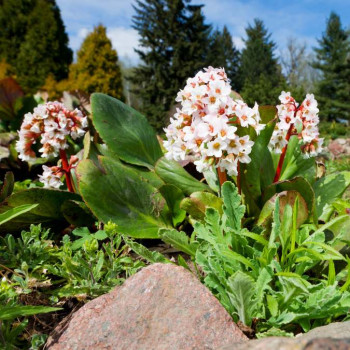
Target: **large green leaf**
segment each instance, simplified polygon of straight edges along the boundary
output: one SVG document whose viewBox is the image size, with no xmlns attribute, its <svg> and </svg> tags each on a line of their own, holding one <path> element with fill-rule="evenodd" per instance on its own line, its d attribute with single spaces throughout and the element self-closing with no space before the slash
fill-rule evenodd
<svg viewBox="0 0 350 350">
<path fill-rule="evenodd" d="M 293 207 L 295 202 L 296 198 L 298 198 L 298 205 L 299 207 L 297 219 L 297 227 L 301 227 L 299 226 L 306 221 L 310 214 L 306 202 L 299 192 L 291 190 L 293 191 L 287 191 L 280 193 L 276 194 L 266 202 L 261 212 L 258 220 L 257 225 L 262 226 L 260 225 L 267 227 L 271 223 L 272 219 L 272 215 L 275 208 L 275 204 L 278 196 L 280 204 L 279 206 L 280 218 L 282 218 L 286 205 Z"/>
<path fill-rule="evenodd" d="M 145 117 L 135 110 L 118 100 L 107 95 L 99 93 L 94 93 L 91 97 L 91 103 L 93 119 L 93 123 L 99 134 L 110 150 L 114 152 L 123 160 L 129 163 L 148 167 L 152 168 L 157 160 L 163 155 L 155 133 Z"/>
<path fill-rule="evenodd" d="M 99 156 L 99 166 L 97 166 L 90 160 L 84 160 L 80 162 L 77 170 L 80 191 L 86 204 L 96 216 L 100 220 L 106 223 L 111 220 L 118 225 L 118 231 L 123 234 L 138 238 L 158 238 L 158 229 L 169 226 L 165 217 L 165 213 L 167 209 L 165 201 L 159 194 L 156 188 L 147 182 L 143 180 L 139 173 L 135 170 L 125 166 L 120 162 L 111 158 Z"/>
<path fill-rule="evenodd" d="M 89 226 L 93 225 L 96 220 L 89 209 L 83 201 L 68 200 L 63 203 L 61 209 L 62 213 L 66 220 L 71 224 L 78 227 L 81 226 Z"/>
<path fill-rule="evenodd" d="M 266 188 L 263 195 L 264 202 L 266 202 L 271 198 L 277 193 L 280 193 L 286 191 L 297 191 L 303 198 L 306 202 L 310 217 L 314 218 L 313 217 L 315 212 L 315 195 L 313 190 L 311 186 L 308 181 L 301 177 L 297 177 L 290 180 L 282 181 L 273 184 Z"/>
<path fill-rule="evenodd" d="M 14 319 L 18 317 L 28 316 L 56 311 L 62 310 L 62 308 L 58 308 L 45 306 L 31 306 L 27 305 L 23 306 L 18 305 L 16 306 L 2 306 L 0 310 L 0 320 L 10 320 Z"/>
<path fill-rule="evenodd" d="M 238 271 L 228 279 L 228 284 L 231 291 L 229 295 L 231 302 L 236 310 L 239 319 L 244 325 L 250 326 L 252 319 L 252 312 L 256 304 L 252 302 L 255 290 L 255 286 L 254 281 L 250 276 L 240 271 Z"/>
<path fill-rule="evenodd" d="M 326 176 L 320 179 L 315 183 L 313 187 L 315 192 L 316 202 L 316 211 L 319 218 L 321 220 L 327 221 L 330 217 L 334 210 L 331 204 L 336 200 L 341 197 L 347 188 L 350 184 L 350 171 L 342 171 L 344 172 L 334 173 Z"/>
<path fill-rule="evenodd" d="M 310 184 L 314 183 L 316 179 L 316 173 L 317 169 L 316 162 L 314 157 L 306 158 L 305 159 L 301 151 L 299 140 L 297 136 L 292 136 L 289 142 L 286 154 L 283 165 L 282 172 L 280 177 L 280 181 L 291 179 L 295 177 L 300 176 L 308 180 Z"/>
<path fill-rule="evenodd" d="M 160 192 L 166 201 L 167 203 L 172 216 L 172 222 L 174 226 L 176 226 L 181 223 L 185 219 L 186 215 L 186 211 L 180 208 L 180 204 L 183 199 L 184 199 L 184 195 L 182 191 L 180 189 L 173 185 L 164 185 L 159 188 Z"/>
<path fill-rule="evenodd" d="M 207 191 L 211 192 L 209 186 L 199 181 L 192 176 L 178 163 L 172 160 L 168 160 L 164 157 L 156 162 L 155 171 L 156 173 L 165 183 L 173 185 L 177 187 L 182 190 L 185 194 L 189 195 L 194 192 L 201 191 Z"/>
<path fill-rule="evenodd" d="M 53 226 L 66 225 L 67 223 L 62 213 L 61 206 L 67 201 L 72 200 L 78 201 L 82 198 L 77 194 L 64 191 L 41 188 L 34 188 L 14 193 L 4 201 L 0 207 L 0 214 L 24 204 L 39 204 L 28 212 L 25 213 L 0 226 L 0 232 L 11 232 L 23 229 L 33 224 L 38 224 L 40 223 Z"/>
<path fill-rule="evenodd" d="M 229 182 L 225 182 L 222 187 L 222 193 L 224 204 L 224 211 L 226 215 L 227 219 L 226 225 L 233 230 L 238 231 L 241 229 L 241 221 L 245 213 L 245 209 L 244 205 L 241 205 L 241 197 L 238 193 L 237 187 L 235 187 L 233 183 Z"/>
<path fill-rule="evenodd" d="M 222 214 L 222 206 L 223 202 L 222 199 L 211 193 L 207 192 L 193 192 L 190 196 L 183 199 L 180 206 L 195 220 L 203 220 L 205 216 L 206 210 L 208 208 L 212 208 L 217 209 L 220 214 Z"/>
<path fill-rule="evenodd" d="M 274 129 L 275 123 L 274 121 L 270 121 L 257 137 L 255 141 L 254 145 L 250 154 L 251 162 L 247 164 L 241 164 L 241 186 L 245 201 L 247 211 L 250 216 L 258 214 L 264 203 L 261 200 L 261 195 L 264 188 L 273 182 L 274 172 L 272 157 L 267 147 Z"/>
<path fill-rule="evenodd" d="M 24 204 L 9 210 L 5 212 L 0 214 L 0 225 L 2 225 L 16 217 L 25 213 L 35 208 L 38 204 Z"/>
</svg>

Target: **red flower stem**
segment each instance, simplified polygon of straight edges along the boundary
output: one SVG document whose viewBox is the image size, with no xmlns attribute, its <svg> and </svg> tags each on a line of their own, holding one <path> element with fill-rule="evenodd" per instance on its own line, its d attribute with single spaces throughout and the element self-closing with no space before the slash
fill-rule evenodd
<svg viewBox="0 0 350 350">
<path fill-rule="evenodd" d="M 240 162 L 238 162 L 237 165 L 237 183 L 238 193 L 241 194 L 241 171 Z"/>
<path fill-rule="evenodd" d="M 294 127 L 294 123 L 293 125 L 292 123 L 287 133 L 286 138 L 287 143 L 282 150 L 282 151 L 278 164 L 273 182 L 277 182 L 279 181 L 283 165 L 287 150 L 288 146 L 288 142 L 290 138 L 292 135 L 292 131 Z"/>
<path fill-rule="evenodd" d="M 217 172 L 219 180 L 220 185 L 220 189 L 223 184 L 223 183 L 227 181 L 227 177 L 225 169 L 223 172 L 220 168 L 221 167 L 217 167 Z M 219 159 L 218 160 L 217 158 L 216 163 L 218 163 Z"/>
<path fill-rule="evenodd" d="M 69 192 L 74 192 L 73 186 L 70 173 L 70 167 L 68 162 L 67 157 L 65 150 L 60 150 L 60 156 L 62 163 L 62 167 L 63 171 L 65 174 L 67 187 Z"/>
</svg>

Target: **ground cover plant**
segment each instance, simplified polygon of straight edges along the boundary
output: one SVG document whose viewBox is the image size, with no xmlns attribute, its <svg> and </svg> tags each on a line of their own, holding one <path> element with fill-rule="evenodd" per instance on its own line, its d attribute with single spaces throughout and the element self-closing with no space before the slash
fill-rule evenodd
<svg viewBox="0 0 350 350">
<path fill-rule="evenodd" d="M 249 106 L 233 92 L 224 70 L 208 67 L 189 80 L 176 98 L 179 108 L 166 129 L 164 138 L 161 142 L 145 117 L 122 102 L 104 94 L 96 93 L 91 96 L 91 114 L 69 109 L 58 102 L 43 103 L 24 117 L 16 147 L 19 156 L 30 163 L 42 158 L 43 168 L 39 180 L 28 185 L 16 183 L 9 172 L 4 179 L 1 191 L 0 214 L 7 220 L 1 221 L 0 268 L 1 273 L 0 302 L 5 311 L 11 307 L 12 313 L 0 313 L 1 329 L 0 342 L 10 344 L 8 348 L 31 346 L 38 349 L 57 320 L 78 307 L 83 302 L 107 292 L 149 262 L 177 263 L 194 273 L 207 286 L 250 337 L 262 337 L 276 334 L 290 336 L 333 321 L 347 320 L 349 307 L 350 266 L 347 254 L 350 222 L 349 212 L 350 204 L 344 194 L 350 183 L 350 171 L 333 168 L 331 174 L 317 165 L 316 158 L 321 151 L 323 139 L 319 136 L 317 100 L 310 93 L 299 103 L 287 92 L 282 92 L 278 106 Z M 173 246 L 177 251 L 175 260 L 147 247 L 161 243 Z M 83 139 L 80 151 L 72 146 L 78 138 Z M 196 168 L 186 171 L 192 163 Z"/>
</svg>

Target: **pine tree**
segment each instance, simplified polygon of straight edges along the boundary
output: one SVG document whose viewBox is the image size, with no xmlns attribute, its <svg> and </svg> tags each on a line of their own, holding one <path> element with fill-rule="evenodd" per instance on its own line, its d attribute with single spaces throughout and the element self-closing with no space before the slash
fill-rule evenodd
<svg viewBox="0 0 350 350">
<path fill-rule="evenodd" d="M 28 26 L 28 17 L 31 10 L 34 5 L 34 0 L 0 0 L 0 58 L 5 61 L 13 67 L 21 45 L 24 41 Z"/>
<path fill-rule="evenodd" d="M 69 75 L 70 89 L 78 89 L 88 93 L 99 92 L 105 93 L 124 101 L 122 78 L 120 67 L 118 61 L 118 56 L 116 51 L 112 46 L 111 40 L 107 37 L 106 28 L 102 25 L 98 25 L 94 29 L 84 40 L 77 54 L 77 62 L 71 66 Z"/>
<path fill-rule="evenodd" d="M 215 67 L 224 67 L 227 75 L 231 82 L 232 89 L 240 92 L 242 85 L 240 71 L 240 52 L 236 48 L 233 43 L 231 35 L 229 31 L 226 26 L 224 26 L 222 32 L 217 29 L 213 33 L 211 37 L 211 42 L 209 51 L 208 56 L 208 65 Z"/>
<path fill-rule="evenodd" d="M 0 14 L 1 22 L 11 33 L 13 40 L 3 39 L 8 35 L 7 31 L 1 35 L 0 44 L 2 55 L 10 65 L 14 67 L 14 71 L 20 84 L 25 90 L 33 92 L 43 85 L 46 78 L 51 72 L 58 81 L 67 77 L 69 64 L 72 62 L 72 52 L 68 46 L 68 39 L 63 22 L 61 18 L 60 11 L 56 4 L 55 0 L 6 0 L 1 8 Z M 14 25 L 17 18 L 8 18 L 11 15 L 18 15 L 19 23 Z"/>
<path fill-rule="evenodd" d="M 322 77 L 317 87 L 316 96 L 319 102 L 320 108 L 320 116 L 329 120 L 333 120 L 338 117 L 343 118 L 350 119 L 350 104 L 349 100 L 350 90 L 349 57 L 350 52 L 349 35 L 342 26 L 340 18 L 338 15 L 332 12 L 327 22 L 326 31 L 318 42 L 320 47 L 315 49 L 317 59 L 313 66 L 322 72 Z"/>
<path fill-rule="evenodd" d="M 274 55 L 274 51 L 277 45 L 271 39 L 271 34 L 269 34 L 262 21 L 258 19 L 254 19 L 254 26 L 250 25 L 246 28 L 247 39 L 245 41 L 245 47 L 242 52 L 241 70 L 243 85 L 242 96 L 247 103 L 252 104 L 256 101 L 260 104 L 275 104 L 281 90 L 286 84 L 281 72 L 281 68 Z"/>
<path fill-rule="evenodd" d="M 141 98 L 144 112 L 153 126 L 160 130 L 165 126 L 167 114 L 174 105 L 177 92 L 183 87 L 187 78 L 193 76 L 206 65 L 207 55 L 211 27 L 205 24 L 200 5 L 190 5 L 188 0 L 137 0 L 135 8 L 136 14 L 133 19 L 134 27 L 140 35 L 140 45 L 142 49 L 135 51 L 139 54 L 142 64 L 134 70 L 132 80 L 133 84 L 138 87 L 135 91 Z"/>
</svg>

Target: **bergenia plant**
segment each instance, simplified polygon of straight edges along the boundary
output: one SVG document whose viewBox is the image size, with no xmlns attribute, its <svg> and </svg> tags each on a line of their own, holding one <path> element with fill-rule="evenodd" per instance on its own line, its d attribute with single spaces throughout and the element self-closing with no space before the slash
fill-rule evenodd
<svg viewBox="0 0 350 350">
<path fill-rule="evenodd" d="M 239 128 L 246 128 L 253 127 L 258 134 L 264 127 L 260 122 L 260 117 L 257 103 L 252 109 L 241 100 L 235 101 L 231 96 L 232 90 L 224 69 L 210 67 L 197 73 L 195 77 L 188 79 L 185 88 L 178 93 L 176 101 L 181 103 L 181 107 L 171 120 L 170 125 L 165 129 L 167 140 L 163 143 L 167 151 L 166 158 L 178 161 L 189 161 L 194 163 L 199 172 L 207 171 L 213 164 L 217 168 L 220 184 L 226 181 L 226 171 L 229 176 L 239 176 L 239 163 L 250 163 L 249 155 L 254 143 L 248 135 L 240 137 L 237 132 Z"/>
<path fill-rule="evenodd" d="M 279 97 L 281 104 L 277 105 L 278 121 L 270 141 L 269 148 L 272 152 L 281 153 L 281 154 L 274 179 L 274 183 L 278 181 L 280 177 L 282 168 L 288 145 L 291 136 L 296 135 L 299 139 L 301 143 L 301 149 L 305 157 L 316 156 L 322 149 L 323 139 L 319 137 L 319 133 L 318 126 L 319 122 L 317 102 L 313 94 L 307 94 L 305 100 L 299 105 L 291 95 L 290 92 L 285 92 L 283 91 Z"/>
<path fill-rule="evenodd" d="M 19 131 L 19 139 L 16 145 L 16 149 L 19 154 L 19 158 L 25 161 L 36 161 L 37 154 L 33 147 L 40 141 L 41 146 L 38 150 L 42 158 L 53 158 L 59 156 L 61 160 L 61 165 L 50 167 L 43 165 L 43 173 L 39 178 L 46 188 L 52 187 L 57 189 L 63 184 L 61 180 L 62 176 L 65 175 L 67 187 L 70 192 L 74 192 L 71 176 L 71 170 L 77 163 L 77 157 L 72 156 L 68 162 L 66 151 L 68 147 L 68 138 L 70 137 L 74 140 L 85 135 L 85 128 L 88 126 L 87 119 L 80 110 L 76 109 L 72 111 L 68 110 L 62 103 L 56 102 L 49 102 L 35 108 L 33 113 L 28 113 L 24 116 L 24 120 Z"/>
</svg>

